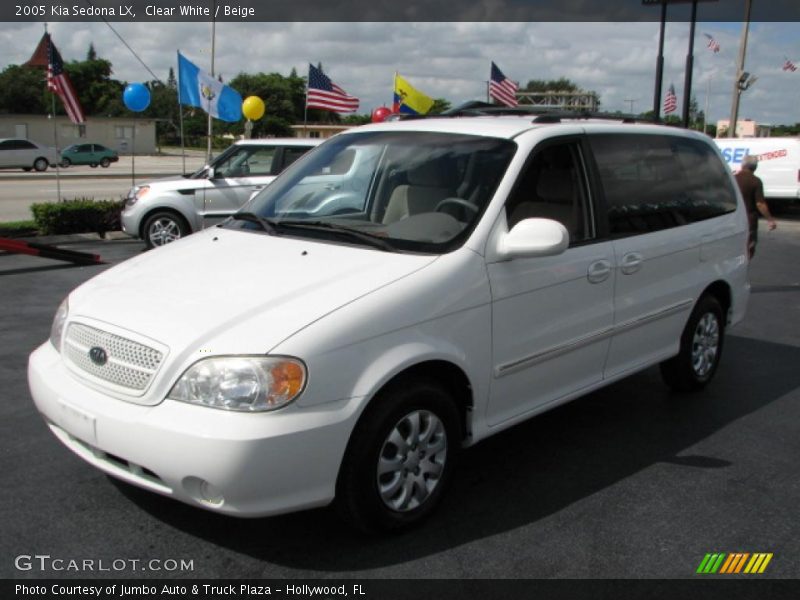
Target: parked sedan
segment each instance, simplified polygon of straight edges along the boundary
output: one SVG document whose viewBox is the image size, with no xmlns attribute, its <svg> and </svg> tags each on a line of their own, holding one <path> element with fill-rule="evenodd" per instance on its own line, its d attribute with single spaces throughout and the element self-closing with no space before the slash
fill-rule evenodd
<svg viewBox="0 0 800 600">
<path fill-rule="evenodd" d="M 84 144 L 75 144 L 68 147 L 61 152 L 61 167 L 68 167 L 71 165 L 88 165 L 94 168 L 99 165 L 106 168 L 113 162 L 119 161 L 119 156 L 117 152 L 102 145 L 91 143 Z"/>
<path fill-rule="evenodd" d="M 21 168 L 26 171 L 34 170 L 39 171 L 44 171 L 50 166 L 55 166 L 57 159 L 56 149 L 25 139 L 0 139 L 0 168 Z"/>
</svg>

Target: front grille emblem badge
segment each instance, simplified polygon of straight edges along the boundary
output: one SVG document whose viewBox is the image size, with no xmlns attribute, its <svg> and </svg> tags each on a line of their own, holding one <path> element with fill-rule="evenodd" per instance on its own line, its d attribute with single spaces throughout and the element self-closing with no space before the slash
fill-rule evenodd
<svg viewBox="0 0 800 600">
<path fill-rule="evenodd" d="M 102 347 L 94 346 L 89 351 L 89 357 L 93 363 L 99 366 L 104 366 L 107 362 L 109 360 L 106 352 Z"/>
</svg>

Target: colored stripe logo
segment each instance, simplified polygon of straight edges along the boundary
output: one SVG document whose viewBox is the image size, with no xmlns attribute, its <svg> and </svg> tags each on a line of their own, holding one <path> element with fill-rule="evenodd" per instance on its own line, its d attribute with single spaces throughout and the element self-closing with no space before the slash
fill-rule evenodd
<svg viewBox="0 0 800 600">
<path fill-rule="evenodd" d="M 759 574 L 764 573 L 773 556 L 773 553 L 707 553 L 698 567 L 696 573 L 701 574 Z"/>
</svg>

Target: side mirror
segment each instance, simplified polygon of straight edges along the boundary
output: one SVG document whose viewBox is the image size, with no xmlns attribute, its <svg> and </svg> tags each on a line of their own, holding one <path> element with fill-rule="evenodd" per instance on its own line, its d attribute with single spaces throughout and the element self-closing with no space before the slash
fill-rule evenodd
<svg viewBox="0 0 800 600">
<path fill-rule="evenodd" d="M 554 220 L 541 218 L 529 218 L 519 222 L 507 233 L 501 235 L 498 241 L 497 250 L 498 255 L 505 259 L 551 256 L 563 253 L 569 245 L 569 235 L 563 224 Z"/>
<path fill-rule="evenodd" d="M 210 166 L 208 166 L 206 171 L 207 175 L 207 179 L 212 180 L 216 178 L 216 173 L 214 167 Z"/>
</svg>

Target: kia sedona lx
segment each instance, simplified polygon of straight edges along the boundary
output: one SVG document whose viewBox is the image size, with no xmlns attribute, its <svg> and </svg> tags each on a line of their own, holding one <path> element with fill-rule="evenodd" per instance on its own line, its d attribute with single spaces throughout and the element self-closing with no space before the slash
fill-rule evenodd
<svg viewBox="0 0 800 600">
<path fill-rule="evenodd" d="M 336 136 L 301 158 L 224 223 L 115 266 L 73 290 L 56 311 L 50 339 L 29 357 L 29 382 L 33 400 L 55 436 L 81 458 L 118 479 L 192 505 L 233 516 L 256 517 L 334 504 L 348 521 L 367 531 L 412 526 L 432 513 L 450 480 L 459 450 L 531 417 L 657 363 L 666 382 L 677 391 L 699 390 L 713 378 L 720 360 L 726 328 L 743 317 L 748 297 L 747 219 L 739 192 L 716 147 L 702 135 L 673 128 L 592 118 L 481 115 L 401 121 L 364 126 Z"/>
</svg>

